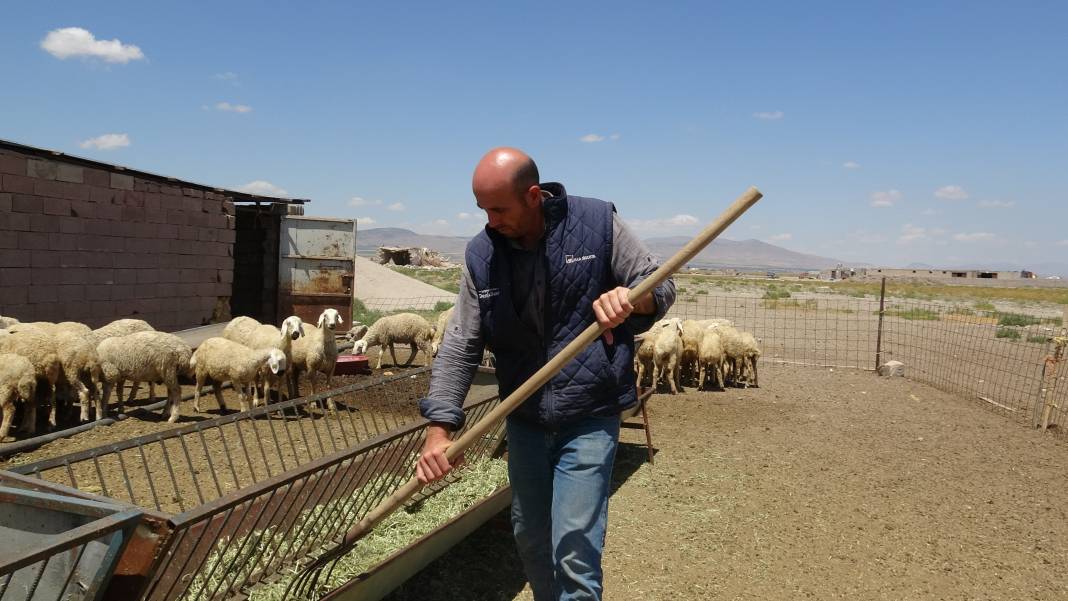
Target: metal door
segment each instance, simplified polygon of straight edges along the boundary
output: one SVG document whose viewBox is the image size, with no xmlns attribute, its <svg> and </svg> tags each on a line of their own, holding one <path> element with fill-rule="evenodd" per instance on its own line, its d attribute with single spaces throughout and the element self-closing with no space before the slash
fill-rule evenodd
<svg viewBox="0 0 1068 601">
<path fill-rule="evenodd" d="M 287 215 L 281 218 L 279 249 L 279 286 L 278 323 L 289 315 L 297 315 L 304 321 L 315 324 L 322 311 L 329 307 L 336 309 L 347 323 L 351 320 L 353 293 L 354 263 L 356 244 L 356 222 L 352 219 L 329 218 Z"/>
</svg>

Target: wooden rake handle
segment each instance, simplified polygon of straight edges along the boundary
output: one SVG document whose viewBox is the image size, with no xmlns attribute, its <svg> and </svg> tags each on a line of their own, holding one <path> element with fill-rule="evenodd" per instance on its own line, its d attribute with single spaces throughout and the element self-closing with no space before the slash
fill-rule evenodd
<svg viewBox="0 0 1068 601">
<path fill-rule="evenodd" d="M 507 416 L 532 394 L 550 380 L 568 362 L 604 332 L 599 323 L 594 322 L 496 407 L 454 441 L 445 451 L 450 463 L 490 430 L 497 421 Z M 732 223 L 761 198 L 762 194 L 754 187 L 750 188 L 740 196 L 714 221 L 648 277 L 631 289 L 628 298 L 633 303 L 647 294 L 681 268 L 716 238 Z M 423 484 L 414 477 L 372 510 L 346 533 L 342 546 L 348 546 L 361 538 L 383 519 L 400 507 L 412 496 L 422 488 Z"/>
</svg>

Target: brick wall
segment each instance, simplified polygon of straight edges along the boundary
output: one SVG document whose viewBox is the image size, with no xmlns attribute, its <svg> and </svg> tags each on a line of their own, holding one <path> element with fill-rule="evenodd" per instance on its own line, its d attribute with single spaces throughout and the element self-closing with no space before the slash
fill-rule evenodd
<svg viewBox="0 0 1068 601">
<path fill-rule="evenodd" d="M 0 149 L 0 315 L 15 317 L 23 321 L 80 321 L 95 328 L 119 317 L 140 317 L 162 331 L 180 329 L 229 318 L 229 300 L 233 276 L 234 206 L 230 198 L 217 192 L 181 187 L 180 183 L 139 177 Z"/>
</svg>

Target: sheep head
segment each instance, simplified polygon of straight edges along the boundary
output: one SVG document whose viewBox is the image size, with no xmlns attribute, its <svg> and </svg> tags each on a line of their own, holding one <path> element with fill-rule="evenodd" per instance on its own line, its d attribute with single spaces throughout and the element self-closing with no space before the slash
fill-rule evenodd
<svg viewBox="0 0 1068 601">
<path fill-rule="evenodd" d="M 366 335 L 369 329 L 367 325 L 357 322 L 346 334 L 347 339 L 354 342 L 363 339 Z"/>
<path fill-rule="evenodd" d="M 321 330 L 324 326 L 328 329 L 333 330 L 338 325 L 343 323 L 343 321 L 336 309 L 328 308 L 323 311 L 318 320 L 318 326 Z"/>
<path fill-rule="evenodd" d="M 295 340 L 304 335 L 303 321 L 297 316 L 291 316 L 284 319 L 280 329 L 282 334 L 283 338 L 288 337 Z"/>
<path fill-rule="evenodd" d="M 36 377 L 32 374 L 27 374 L 20 378 L 17 385 L 18 394 L 24 402 L 33 402 L 36 388 Z"/>
<path fill-rule="evenodd" d="M 271 349 L 268 354 L 267 365 L 273 375 L 277 375 L 284 372 L 287 367 L 285 354 L 281 351 L 277 349 Z"/>
</svg>

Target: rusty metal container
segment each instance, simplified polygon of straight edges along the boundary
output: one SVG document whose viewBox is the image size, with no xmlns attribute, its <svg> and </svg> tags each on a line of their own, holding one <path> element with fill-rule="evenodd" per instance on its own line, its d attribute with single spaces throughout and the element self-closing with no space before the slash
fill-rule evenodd
<svg viewBox="0 0 1068 601">
<path fill-rule="evenodd" d="M 288 315 L 297 315 L 303 320 L 314 324 L 324 309 L 335 308 L 347 323 L 352 316 L 354 265 L 356 248 L 356 220 L 348 219 L 285 215 L 281 217 L 279 237 L 279 279 L 277 324 Z"/>
</svg>

